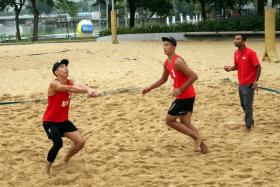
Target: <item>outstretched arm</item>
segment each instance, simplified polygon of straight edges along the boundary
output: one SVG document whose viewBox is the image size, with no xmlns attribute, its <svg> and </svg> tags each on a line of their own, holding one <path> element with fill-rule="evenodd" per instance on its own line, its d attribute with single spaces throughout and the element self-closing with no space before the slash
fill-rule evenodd
<svg viewBox="0 0 280 187">
<path fill-rule="evenodd" d="M 159 79 L 155 82 L 149 86 L 143 89 L 142 94 L 143 95 L 144 95 L 149 92 L 153 89 L 160 87 L 161 85 L 165 83 L 168 79 L 169 74 L 167 69 L 164 64 L 163 68 L 163 72 L 161 78 Z"/>
<path fill-rule="evenodd" d="M 65 85 L 60 82 L 56 80 L 55 80 L 51 82 L 50 87 L 50 92 L 64 92 L 81 93 L 87 93 L 92 97 L 97 96 L 96 92 L 91 88 L 85 85 L 81 84 L 74 84 L 74 83 L 70 85 Z"/>
</svg>

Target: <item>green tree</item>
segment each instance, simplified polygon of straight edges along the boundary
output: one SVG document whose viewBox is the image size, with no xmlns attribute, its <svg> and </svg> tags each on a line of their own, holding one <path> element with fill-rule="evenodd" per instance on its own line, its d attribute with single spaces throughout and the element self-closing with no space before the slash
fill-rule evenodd
<svg viewBox="0 0 280 187">
<path fill-rule="evenodd" d="M 226 18 L 226 14 L 227 10 L 233 10 L 236 2 L 238 0 L 230 0 L 226 1 L 222 0 L 212 0 L 213 4 L 212 2 L 212 8 L 216 9 L 215 8 L 215 6 L 218 10 L 219 14 L 220 17 L 225 19 Z"/>
<path fill-rule="evenodd" d="M 107 16 L 108 22 L 108 28 L 110 28 L 111 24 L 111 13 L 112 7 L 111 0 L 96 0 L 96 2 L 92 5 L 103 4 L 108 6 L 108 8 L 106 14 L 108 17 Z M 122 0 L 114 0 L 114 2 L 115 4 L 120 1 Z"/>
<path fill-rule="evenodd" d="M 200 4 L 201 8 L 202 18 L 204 20 L 206 20 L 207 16 L 206 18 L 206 12 L 207 0 L 198 0 Z"/>
<path fill-rule="evenodd" d="M 33 13 L 33 32 L 32 40 L 33 42 L 38 41 L 38 34 L 39 28 L 38 30 L 39 20 L 39 15 L 42 13 L 50 14 L 53 9 L 54 5 L 54 1 L 52 0 L 30 0 L 31 5 L 32 6 L 28 8 L 31 8 Z"/>
<path fill-rule="evenodd" d="M 127 0 L 128 4 L 129 11 L 130 13 L 130 18 L 129 25 L 132 29 L 135 25 L 135 15 L 137 8 L 142 8 L 151 12 L 151 15 L 158 14 L 156 15 L 162 16 L 167 15 L 173 7 L 171 0 L 152 0 L 154 1 L 148 0 Z"/>
<path fill-rule="evenodd" d="M 45 14 L 49 14 L 53 11 L 54 5 L 54 1 L 52 0 L 37 0 L 37 8 L 40 14 L 45 13 Z"/>
<path fill-rule="evenodd" d="M 138 7 L 141 7 L 145 10 L 147 10 L 151 12 L 151 16 L 154 16 L 152 15 L 156 14 L 160 16 L 167 16 L 165 15 L 169 14 L 170 10 L 172 10 L 173 6 L 170 0 L 152 0 L 154 1 L 146 0 L 142 0 L 142 3 L 141 0 L 139 4 L 140 6 Z M 143 4 L 140 4 L 141 3 Z"/>
<path fill-rule="evenodd" d="M 238 11 L 240 16 L 242 15 L 242 11 L 244 6 L 253 1 L 251 0 L 235 0 L 235 9 L 236 7 Z"/>
<path fill-rule="evenodd" d="M 23 6 L 24 6 L 25 2 L 25 0 L 0 0 L 0 10 L 2 10 L 9 6 L 14 8 L 15 14 L 16 30 L 16 36 L 17 40 L 20 40 L 21 38 L 19 26 L 19 16 Z"/>
<path fill-rule="evenodd" d="M 37 6 L 37 1 L 35 0 L 29 0 L 31 1 L 31 5 L 34 19 L 33 17 L 33 35 L 32 40 L 33 42 L 38 41 L 38 32 L 39 16 L 39 12 Z"/>
<path fill-rule="evenodd" d="M 264 10 L 265 0 L 257 0 L 257 15 L 260 16 L 264 16 Z"/>
<path fill-rule="evenodd" d="M 69 15 L 72 19 L 72 21 L 74 32 L 75 38 L 76 36 L 76 30 L 75 17 L 77 17 L 78 13 L 78 7 L 77 3 L 70 1 L 68 3 L 67 11 Z"/>
<path fill-rule="evenodd" d="M 75 27 L 75 20 L 74 20 L 78 13 L 78 7 L 76 3 L 70 0 L 57 0 L 56 3 L 56 7 L 60 10 L 62 10 L 65 15 L 65 19 L 67 28 L 68 39 L 69 37 L 69 28 L 68 24 L 67 15 L 68 13 L 71 18 L 72 16 L 73 25 L 74 29 L 74 33 L 76 32 Z"/>
<path fill-rule="evenodd" d="M 69 30 L 67 17 L 68 5 L 68 0 L 57 0 L 55 6 L 56 8 L 62 11 L 65 15 L 65 19 L 67 31 L 67 35 L 69 39 Z"/>
<path fill-rule="evenodd" d="M 135 25 L 135 16 L 137 5 L 137 0 L 127 0 L 128 4 L 129 11 L 130 17 L 129 21 L 129 25 L 132 29 Z"/>
<path fill-rule="evenodd" d="M 267 0 L 255 0 L 257 4 L 257 15 L 260 16 L 264 16 L 264 9 L 265 5 L 267 2 Z M 272 5 L 274 6 L 279 3 L 280 3 L 280 0 L 272 0 Z"/>
<path fill-rule="evenodd" d="M 198 3 L 200 6 L 201 13 L 202 15 L 202 19 L 205 20 L 207 19 L 207 6 L 209 6 L 212 2 L 213 4 L 213 0 L 181 0 L 179 1 L 184 1 L 189 3 L 192 2 L 195 4 Z"/>
</svg>

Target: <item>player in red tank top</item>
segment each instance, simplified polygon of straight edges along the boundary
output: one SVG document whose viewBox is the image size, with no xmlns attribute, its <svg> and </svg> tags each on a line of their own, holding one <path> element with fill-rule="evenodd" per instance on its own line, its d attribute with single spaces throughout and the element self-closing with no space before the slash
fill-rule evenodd
<svg viewBox="0 0 280 187">
<path fill-rule="evenodd" d="M 144 95 L 149 92 L 153 89 L 159 87 L 167 81 L 169 74 L 173 81 L 173 90 L 172 95 L 176 98 L 169 109 L 168 113 L 166 116 L 166 124 L 171 127 L 180 132 L 193 138 L 195 142 L 195 151 L 199 151 L 202 153 L 207 153 L 208 149 L 201 136 L 197 129 L 191 124 L 191 118 L 193 109 L 193 105 L 195 100 L 195 91 L 192 85 L 198 77 L 195 72 L 190 69 L 182 58 L 175 53 L 177 42 L 173 37 L 163 37 L 162 40 L 163 42 L 164 52 L 168 57 L 164 64 L 162 77 L 157 81 L 143 90 L 142 93 Z M 176 120 L 179 119 L 179 121 Z"/>
<path fill-rule="evenodd" d="M 46 166 L 43 174 L 49 175 L 51 166 L 54 161 L 56 157 L 58 152 L 63 145 L 62 136 L 66 137 L 72 141 L 73 141 L 73 144 L 64 158 L 64 162 L 67 163 L 71 157 L 80 151 L 84 145 L 85 141 L 73 123 L 70 121 L 68 119 L 69 106 L 71 98 L 71 93 L 87 93 L 91 97 L 96 97 L 97 93 L 91 88 L 82 84 L 76 84 L 70 79 L 67 78 L 69 73 L 67 68 L 69 61 L 64 59 L 54 64 L 52 69 L 53 73 L 56 77 L 50 84 L 48 90 L 48 105 L 43 117 L 43 126 L 47 134 L 48 138 L 53 141 L 53 147 L 49 151 Z"/>
</svg>

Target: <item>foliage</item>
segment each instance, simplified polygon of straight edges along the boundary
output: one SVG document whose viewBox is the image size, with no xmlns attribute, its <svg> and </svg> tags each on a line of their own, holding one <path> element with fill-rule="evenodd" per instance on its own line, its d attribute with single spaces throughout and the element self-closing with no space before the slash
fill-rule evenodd
<svg viewBox="0 0 280 187">
<path fill-rule="evenodd" d="M 153 24 L 142 26 L 137 26 L 133 28 L 118 28 L 118 34 L 122 34 L 145 33 L 154 33 L 177 32 L 205 32 L 210 31 L 214 32 L 223 31 L 264 31 L 264 17 L 260 17 L 254 16 L 247 17 L 235 17 L 228 19 L 212 20 L 208 20 L 201 22 L 197 24 L 186 23 L 173 25 L 169 26 L 157 24 Z M 110 30 L 104 30 L 100 32 L 100 36 L 105 36 L 111 34 Z M 280 21 L 277 20 L 276 29 L 280 31 Z"/>
</svg>

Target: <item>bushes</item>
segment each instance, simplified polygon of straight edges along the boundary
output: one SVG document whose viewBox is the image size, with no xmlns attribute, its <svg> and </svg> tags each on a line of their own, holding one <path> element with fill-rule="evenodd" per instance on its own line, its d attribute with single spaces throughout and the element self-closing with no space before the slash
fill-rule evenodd
<svg viewBox="0 0 280 187">
<path fill-rule="evenodd" d="M 143 26 L 139 26 L 132 28 L 118 28 L 118 34 L 124 34 L 147 33 L 155 33 L 178 32 L 203 32 L 210 31 L 214 32 L 221 31 L 264 31 L 264 17 L 251 16 L 249 17 L 234 17 L 229 19 L 213 20 L 208 20 L 195 24 L 185 23 L 168 26 L 166 25 L 155 24 L 151 24 Z M 111 30 L 104 30 L 100 32 L 100 36 L 105 36 L 111 34 Z M 276 30 L 280 30 L 280 18 L 277 18 Z"/>
</svg>

